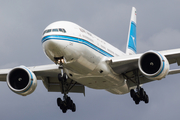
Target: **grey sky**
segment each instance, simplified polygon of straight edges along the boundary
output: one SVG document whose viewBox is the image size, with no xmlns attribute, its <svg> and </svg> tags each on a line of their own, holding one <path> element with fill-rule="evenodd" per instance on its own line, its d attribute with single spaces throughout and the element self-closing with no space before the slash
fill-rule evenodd
<svg viewBox="0 0 180 120">
<path fill-rule="evenodd" d="M 156 0 L 147 1 L 139 0 L 133 1 L 133 0 L 121 2 L 120 0 L 93 0 L 89 1 L 81 0 L 72 1 L 68 0 L 33 0 L 29 1 L 21 0 L 16 1 L 8 0 L 0 0 L 0 34 L 1 38 L 0 43 L 0 52 L 1 56 L 0 63 L 0 68 L 4 68 L 15 67 L 19 65 L 32 66 L 36 65 L 51 64 L 52 62 L 47 58 L 43 52 L 41 44 L 41 36 L 43 31 L 46 26 L 55 21 L 64 20 L 71 21 L 85 28 L 123 51 L 125 50 L 131 11 L 132 6 L 136 7 L 137 11 L 137 37 L 138 53 L 144 52 L 151 49 L 154 50 L 164 50 L 168 49 L 179 48 L 180 44 L 180 12 L 180 0 L 162 0 L 164 1 Z M 59 93 L 48 93 L 41 81 L 38 81 L 38 86 L 34 93 L 25 97 L 20 96 L 10 91 L 5 82 L 1 82 L 0 87 L 1 102 L 0 103 L 0 119 L 5 120 L 17 120 L 21 119 L 30 120 L 34 119 L 53 120 L 65 119 L 102 120 L 131 120 L 129 119 L 148 120 L 167 120 L 171 119 L 176 120 L 180 118 L 179 112 L 180 108 L 180 87 L 179 74 L 167 77 L 163 80 L 149 83 L 143 86 L 150 98 L 150 103 L 146 104 L 142 101 L 139 105 L 135 105 L 129 94 L 123 95 L 114 95 L 103 90 L 95 90 L 86 88 L 86 95 L 84 98 L 83 94 L 70 94 L 77 107 L 77 112 L 73 113 L 69 111 L 64 115 L 56 105 L 56 98 L 63 95 Z"/>
</svg>

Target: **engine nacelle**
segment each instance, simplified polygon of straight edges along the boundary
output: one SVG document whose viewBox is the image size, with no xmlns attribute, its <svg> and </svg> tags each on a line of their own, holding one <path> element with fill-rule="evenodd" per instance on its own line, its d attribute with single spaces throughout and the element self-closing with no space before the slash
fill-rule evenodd
<svg viewBox="0 0 180 120">
<path fill-rule="evenodd" d="M 154 80 L 160 80 L 166 76 L 168 74 L 169 70 L 169 63 L 165 56 L 155 51 L 149 51 L 145 53 L 140 57 L 140 58 L 138 62 L 139 69 L 144 76 L 149 79 Z"/>
<path fill-rule="evenodd" d="M 7 83 L 9 88 L 14 92 L 20 95 L 25 96 L 31 94 L 35 89 L 37 85 L 37 79 L 34 73 L 29 69 L 24 66 L 14 67 L 8 74 L 7 77 Z"/>
</svg>

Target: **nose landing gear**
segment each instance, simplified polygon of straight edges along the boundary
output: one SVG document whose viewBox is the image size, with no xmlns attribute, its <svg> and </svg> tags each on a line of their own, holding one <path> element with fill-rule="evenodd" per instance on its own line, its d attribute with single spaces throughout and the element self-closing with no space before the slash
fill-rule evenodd
<svg viewBox="0 0 180 120">
<path fill-rule="evenodd" d="M 67 76 L 65 72 L 62 77 L 61 72 L 58 76 L 58 78 L 62 85 L 62 93 L 64 94 L 63 99 L 63 101 L 61 98 L 57 98 L 57 105 L 59 106 L 63 113 L 67 113 L 65 112 L 69 109 L 73 111 L 71 112 L 75 112 L 76 110 L 76 106 L 72 99 L 67 95 L 69 91 L 73 86 L 72 85 L 70 89 L 70 86 L 71 85 L 68 85 L 69 87 L 65 86 L 69 83 L 67 83 Z M 74 85 L 76 84 L 75 82 Z"/>
<path fill-rule="evenodd" d="M 67 96 L 62 97 L 64 98 L 63 102 L 61 98 L 57 98 L 57 105 L 59 106 L 63 113 L 67 113 L 65 112 L 69 109 L 73 111 L 71 112 L 75 112 L 76 110 L 76 106 L 73 102 L 73 99 L 72 101 L 70 97 L 66 95 Z"/>
<path fill-rule="evenodd" d="M 58 74 L 58 79 L 62 86 L 61 85 L 62 91 L 63 95 L 64 93 L 63 100 L 61 98 L 57 98 L 57 105 L 59 106 L 63 113 L 66 113 L 68 109 L 72 110 L 72 112 L 75 112 L 76 110 L 76 106 L 72 99 L 67 95 L 68 93 L 74 86 L 77 82 L 74 83 L 72 79 L 69 83 L 68 78 L 68 77 L 66 73 L 64 72 L 63 65 L 64 61 L 65 61 L 63 57 L 59 58 L 55 58 L 55 63 L 59 64 L 60 65 L 59 68 L 61 71 L 62 72 Z"/>
<path fill-rule="evenodd" d="M 70 84 L 68 83 L 67 82 L 67 77 L 66 73 L 62 74 L 64 75 L 62 76 L 61 72 L 58 76 L 58 78 L 62 85 L 62 93 L 64 94 L 63 99 L 63 101 L 61 98 L 57 98 L 57 105 L 59 106 L 63 113 L 67 113 L 65 112 L 69 109 L 73 111 L 71 112 L 75 112 L 76 110 L 76 106 L 72 99 L 67 95 L 70 90 L 76 83 L 75 83 L 71 86 L 72 81 Z M 67 85 L 67 83 L 68 84 L 68 88 Z"/>
</svg>

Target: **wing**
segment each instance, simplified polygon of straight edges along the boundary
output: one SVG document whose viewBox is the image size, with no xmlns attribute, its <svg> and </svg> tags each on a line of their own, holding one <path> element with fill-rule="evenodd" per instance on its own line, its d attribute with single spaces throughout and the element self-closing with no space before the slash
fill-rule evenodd
<svg viewBox="0 0 180 120">
<path fill-rule="evenodd" d="M 180 63 L 180 49 L 173 49 L 171 50 L 159 51 L 159 53 L 163 54 L 168 60 L 170 64 L 175 63 L 177 63 L 179 67 Z"/>
<path fill-rule="evenodd" d="M 140 77 L 139 76 L 140 82 L 141 84 L 153 81 L 149 79 L 144 77 L 140 71 L 139 72 L 138 62 L 141 56 L 145 54 L 135 54 L 133 55 L 129 55 L 118 57 L 112 57 L 108 62 L 113 71 L 118 74 L 121 74 L 126 78 L 129 85 L 131 87 L 135 86 L 136 84 L 134 72 L 136 70 L 138 70 L 139 73 L 138 73 Z M 177 63 L 179 67 L 180 63 L 180 49 L 173 49 L 171 50 L 159 51 L 158 53 L 166 57 L 169 63 L 170 64 Z M 175 69 L 173 70 L 169 70 L 169 73 L 167 74 L 175 74 L 180 73 L 180 69 Z"/>
<path fill-rule="evenodd" d="M 59 66 L 54 64 L 49 64 L 51 65 L 34 66 L 30 67 L 27 68 L 29 69 L 35 74 L 38 80 L 42 80 L 44 84 L 45 87 L 47 88 L 48 92 L 62 92 L 62 87 L 60 86 L 62 86 L 58 79 L 58 75 L 60 72 Z M 72 92 L 83 93 L 85 94 L 85 91 L 84 86 L 71 79 L 68 79 L 67 82 L 67 86 L 65 87 L 69 87 L 72 89 L 68 92 Z M 6 78 L 7 74 L 13 69 L 1 69 L 0 72 L 0 81 L 6 81 Z"/>
</svg>

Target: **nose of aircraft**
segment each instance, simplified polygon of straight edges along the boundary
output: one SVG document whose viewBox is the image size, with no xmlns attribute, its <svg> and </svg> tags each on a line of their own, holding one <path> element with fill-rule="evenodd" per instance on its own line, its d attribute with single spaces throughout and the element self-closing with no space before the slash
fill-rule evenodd
<svg viewBox="0 0 180 120">
<path fill-rule="evenodd" d="M 45 40 L 42 39 L 43 42 L 42 43 L 43 49 L 47 56 L 52 60 L 54 60 L 55 57 L 61 57 L 65 54 L 63 54 L 63 50 L 65 46 L 64 47 L 63 42 L 61 45 L 61 41 L 57 40 L 55 40 L 51 39 L 47 40 L 43 39 Z"/>
</svg>

